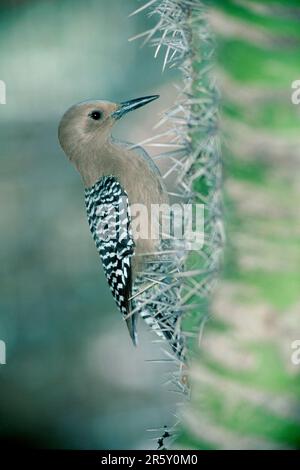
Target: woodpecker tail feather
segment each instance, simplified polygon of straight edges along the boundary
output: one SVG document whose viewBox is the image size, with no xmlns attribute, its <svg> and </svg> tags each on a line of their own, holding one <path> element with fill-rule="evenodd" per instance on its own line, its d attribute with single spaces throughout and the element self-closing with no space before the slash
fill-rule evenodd
<svg viewBox="0 0 300 470">
<path fill-rule="evenodd" d="M 137 322 L 137 315 L 136 313 L 130 314 L 132 310 L 132 304 L 131 300 L 132 292 L 132 274 L 131 270 L 128 270 L 128 277 L 126 287 L 124 290 L 124 299 L 126 311 L 126 322 L 130 336 L 135 347 L 136 345 L 137 347 L 138 341 L 137 334 L 137 330 L 136 326 Z"/>
<path fill-rule="evenodd" d="M 137 320 L 137 316 L 136 314 L 135 314 L 130 315 L 126 320 L 126 322 L 130 336 L 135 347 L 136 345 L 137 347 L 138 342 L 136 326 Z"/>
</svg>

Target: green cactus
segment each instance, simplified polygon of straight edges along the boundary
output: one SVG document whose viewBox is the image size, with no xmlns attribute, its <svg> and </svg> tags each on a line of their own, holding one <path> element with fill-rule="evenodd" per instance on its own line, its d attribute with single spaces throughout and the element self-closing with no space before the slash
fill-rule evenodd
<svg viewBox="0 0 300 470">
<path fill-rule="evenodd" d="M 191 363 L 192 399 L 185 412 L 185 416 L 176 446 L 205 449 L 218 448 L 263 449 L 299 447 L 300 433 L 299 369 L 291 361 L 291 344 L 300 337 L 299 324 L 299 232 L 296 225 L 299 188 L 296 175 L 299 168 L 299 108 L 291 103 L 291 84 L 300 74 L 299 43 L 300 35 L 298 2 L 269 2 L 263 5 L 252 1 L 203 2 L 196 0 L 154 0 L 139 9 L 158 17 L 157 25 L 145 34 L 146 41 L 165 53 L 164 66 L 178 67 L 182 74 L 182 83 L 177 102 L 164 116 L 172 131 L 171 142 L 177 144 L 180 163 L 174 173 L 178 193 L 186 200 L 205 203 L 205 242 L 202 250 L 186 253 L 181 295 L 182 325 L 189 336 L 203 338 L 199 348 L 196 341 L 188 341 Z M 220 266 L 223 242 L 222 179 L 219 134 L 223 137 L 223 158 L 225 162 L 224 214 L 227 237 L 224 268 L 218 287 L 214 289 Z M 214 76 L 221 90 L 221 127 L 218 118 L 219 94 L 216 89 Z M 204 321 L 209 314 L 212 318 L 203 331 Z M 215 48 L 217 53 L 214 65 Z"/>
</svg>

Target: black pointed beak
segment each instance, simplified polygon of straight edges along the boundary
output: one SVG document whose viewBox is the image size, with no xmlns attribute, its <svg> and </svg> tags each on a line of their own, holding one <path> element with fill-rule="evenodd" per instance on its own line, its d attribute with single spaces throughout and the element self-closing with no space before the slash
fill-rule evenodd
<svg viewBox="0 0 300 470">
<path fill-rule="evenodd" d="M 148 96 L 130 100 L 121 103 L 116 111 L 112 113 L 112 116 L 116 119 L 118 119 L 129 112 L 145 105 L 159 98 L 159 95 L 154 95 L 152 96 Z"/>
</svg>

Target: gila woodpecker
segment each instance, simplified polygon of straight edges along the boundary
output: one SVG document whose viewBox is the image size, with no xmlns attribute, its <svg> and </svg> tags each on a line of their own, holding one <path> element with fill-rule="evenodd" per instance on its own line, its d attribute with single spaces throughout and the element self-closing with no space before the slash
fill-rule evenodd
<svg viewBox="0 0 300 470">
<path fill-rule="evenodd" d="M 85 188 L 85 200 L 89 226 L 102 262 L 105 274 L 114 298 L 123 316 L 126 320 L 130 335 L 135 345 L 137 340 L 136 331 L 136 314 L 140 314 L 160 336 L 166 337 L 175 352 L 181 349 L 170 331 L 170 327 L 159 321 L 159 312 L 153 315 L 148 310 L 144 313 L 136 307 L 132 309 L 132 299 L 138 295 L 137 289 L 142 291 L 147 280 L 140 276 L 137 283 L 138 289 L 134 287 L 136 279 L 144 267 L 145 257 L 158 252 L 158 239 L 137 237 L 131 226 L 130 205 L 141 204 L 146 207 L 147 220 L 143 220 L 141 215 L 140 225 L 151 226 L 151 205 L 156 204 L 168 204 L 168 196 L 159 171 L 153 161 L 143 148 L 115 139 L 111 133 L 116 121 L 130 111 L 134 110 L 158 98 L 156 95 L 130 100 L 119 104 L 106 101 L 89 101 L 73 105 L 64 115 L 59 126 L 59 139 L 61 146 L 68 158 L 75 166 L 81 175 Z M 158 262 L 156 269 L 160 270 Z"/>
</svg>

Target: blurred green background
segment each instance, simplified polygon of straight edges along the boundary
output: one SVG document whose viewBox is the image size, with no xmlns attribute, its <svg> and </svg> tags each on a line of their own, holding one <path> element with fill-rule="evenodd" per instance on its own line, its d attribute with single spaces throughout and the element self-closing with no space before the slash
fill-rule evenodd
<svg viewBox="0 0 300 470">
<path fill-rule="evenodd" d="M 66 448 L 154 448 L 156 444 L 145 430 L 172 423 L 177 397 L 162 386 L 170 365 L 147 362 L 164 355 L 140 323 L 140 349 L 133 348 L 107 287 L 86 221 L 82 183 L 59 148 L 57 140 L 57 125 L 62 114 L 73 103 L 91 98 L 102 98 L 116 101 L 160 92 L 161 99 L 119 123 L 115 135 L 136 142 L 151 136 L 159 114 L 174 102 L 176 94 L 173 82 L 179 82 L 180 76 L 175 70 L 161 73 L 163 58 L 153 59 L 153 49 L 127 39 L 151 27 L 152 22 L 144 14 L 127 18 L 142 3 L 135 0 L 40 0 L 1 1 L 0 34 L 0 79 L 7 83 L 7 105 L 0 105 L 1 176 L 0 337 L 7 345 L 7 364 L 0 367 L 0 440 L 7 445 Z M 300 78 L 300 2 L 227 1 L 210 2 L 210 19 L 217 38 L 217 62 L 215 71 L 223 95 L 222 114 L 225 187 L 225 223 L 227 235 L 224 272 L 210 306 L 211 315 L 193 365 L 193 391 L 191 403 L 186 411 L 178 446 L 192 448 L 300 448 L 300 367 L 291 363 L 291 342 L 300 338 L 300 311 L 299 136 L 300 106 L 291 104 L 291 82 Z"/>
</svg>

